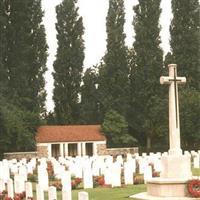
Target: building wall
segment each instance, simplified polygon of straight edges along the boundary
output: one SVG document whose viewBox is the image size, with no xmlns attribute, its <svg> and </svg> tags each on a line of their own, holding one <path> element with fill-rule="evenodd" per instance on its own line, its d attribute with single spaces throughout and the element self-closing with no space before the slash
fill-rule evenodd
<svg viewBox="0 0 200 200">
<path fill-rule="evenodd" d="M 37 152 L 14 152 L 10 153 L 4 153 L 4 158 L 9 160 L 14 159 L 21 160 L 23 158 L 29 159 L 37 157 Z"/>
<path fill-rule="evenodd" d="M 106 144 L 97 144 L 97 155 L 109 155 L 113 156 L 122 155 L 126 155 L 128 153 L 133 154 L 138 153 L 138 147 L 126 148 L 107 148 Z"/>
<path fill-rule="evenodd" d="M 40 157 L 49 157 L 48 152 L 48 145 L 42 144 L 44 145 L 40 144 L 37 144 L 37 156 Z"/>
<path fill-rule="evenodd" d="M 125 155 L 128 153 L 133 154 L 138 153 L 138 147 L 126 148 L 107 148 L 106 143 L 106 141 L 86 141 L 82 142 L 72 142 L 78 144 L 78 155 L 81 156 L 85 155 L 85 144 L 88 143 L 93 143 L 93 155 L 109 155 L 114 156 L 121 155 Z M 38 146 L 37 147 L 38 157 L 51 157 L 52 155 L 51 149 L 51 143 L 41 143 L 36 145 Z M 60 155 L 63 156 L 67 156 L 68 154 L 67 148 L 69 143 L 57 143 L 56 144 L 60 144 Z M 55 144 L 56 143 L 52 143 L 53 144 Z M 65 150 L 65 154 L 64 152 Z"/>
</svg>

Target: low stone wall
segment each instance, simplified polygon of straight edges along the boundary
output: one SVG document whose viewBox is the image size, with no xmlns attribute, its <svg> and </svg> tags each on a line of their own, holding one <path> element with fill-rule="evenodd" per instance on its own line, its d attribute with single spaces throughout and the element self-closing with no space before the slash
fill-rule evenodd
<svg viewBox="0 0 200 200">
<path fill-rule="evenodd" d="M 38 157 L 37 156 L 37 152 L 14 152 L 10 153 L 4 153 L 4 158 L 9 160 L 14 159 L 20 160 L 20 159 L 24 158 L 29 159 Z"/>
<path fill-rule="evenodd" d="M 114 156 L 121 155 L 123 156 L 127 154 L 127 153 L 134 154 L 139 152 L 139 151 L 138 147 L 124 148 L 106 148 L 106 144 L 98 144 L 97 147 L 97 154 L 100 155 L 109 155 Z"/>
<path fill-rule="evenodd" d="M 129 153 L 132 154 L 138 153 L 138 147 L 133 147 L 129 148 L 107 148 L 106 150 L 106 154 L 108 155 L 115 156 L 120 155 L 124 156 Z"/>
</svg>

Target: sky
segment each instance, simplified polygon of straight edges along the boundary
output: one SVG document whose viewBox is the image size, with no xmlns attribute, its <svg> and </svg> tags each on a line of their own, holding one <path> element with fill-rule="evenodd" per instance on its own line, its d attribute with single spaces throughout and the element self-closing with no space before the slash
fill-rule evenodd
<svg viewBox="0 0 200 200">
<path fill-rule="evenodd" d="M 84 69 L 91 67 L 99 62 L 102 57 L 103 57 L 106 50 L 106 19 L 108 7 L 109 0 L 78 0 L 77 4 L 79 8 L 79 15 L 83 17 L 83 22 L 85 29 L 84 37 L 85 45 L 85 52 Z M 62 2 L 59 0 L 42 0 L 42 8 L 44 11 L 44 15 L 43 22 L 45 26 L 48 46 L 49 46 L 48 53 L 49 54 L 47 62 L 47 66 L 48 70 L 45 75 L 46 86 L 45 88 L 47 92 L 47 102 L 46 100 L 47 111 L 52 111 L 54 107 L 54 104 L 52 100 L 53 88 L 53 79 L 52 75 L 53 69 L 53 61 L 54 63 L 57 47 L 56 32 L 55 25 L 56 21 L 56 17 L 55 6 Z M 162 0 L 161 2 L 162 14 L 161 12 L 160 23 L 162 27 L 160 35 L 162 42 L 161 46 L 166 54 L 170 50 L 169 43 L 169 28 L 170 22 L 172 18 L 171 9 L 171 0 Z M 124 0 L 125 6 L 126 20 L 124 28 L 124 31 L 126 35 L 126 39 L 125 41 L 128 46 L 131 47 L 134 41 L 134 30 L 132 24 L 134 13 L 132 7 L 139 2 L 136 0 Z"/>
</svg>

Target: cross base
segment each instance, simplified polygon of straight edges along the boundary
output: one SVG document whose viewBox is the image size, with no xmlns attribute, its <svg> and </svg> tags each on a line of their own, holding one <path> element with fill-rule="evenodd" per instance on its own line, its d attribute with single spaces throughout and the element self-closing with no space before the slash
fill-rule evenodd
<svg viewBox="0 0 200 200">
<path fill-rule="evenodd" d="M 191 166 L 191 157 L 187 155 L 169 155 L 167 156 L 163 156 L 161 159 L 162 167 L 161 178 L 168 178 L 177 179 L 175 178 L 189 179 L 192 177 Z"/>
<path fill-rule="evenodd" d="M 179 147 L 179 149 L 169 149 L 168 153 L 169 151 L 169 155 L 173 156 L 178 155 L 182 155 L 182 151 Z"/>
</svg>

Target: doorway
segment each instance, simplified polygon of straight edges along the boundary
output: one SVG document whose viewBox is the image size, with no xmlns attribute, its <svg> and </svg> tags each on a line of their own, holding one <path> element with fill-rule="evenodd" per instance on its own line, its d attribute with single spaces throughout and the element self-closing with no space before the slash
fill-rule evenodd
<svg viewBox="0 0 200 200">
<path fill-rule="evenodd" d="M 60 156 L 60 144 L 53 144 L 51 145 L 52 151 L 52 157 L 57 158 Z"/>
<path fill-rule="evenodd" d="M 93 156 L 93 143 L 86 143 L 86 155 L 91 156 Z"/>
<path fill-rule="evenodd" d="M 78 155 L 77 144 L 78 143 L 70 143 L 72 144 L 68 144 L 68 155 L 74 157 Z"/>
</svg>

